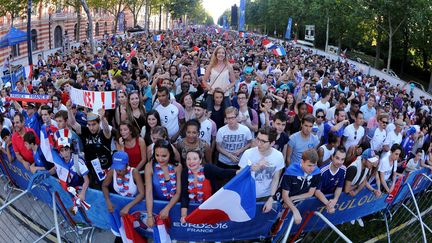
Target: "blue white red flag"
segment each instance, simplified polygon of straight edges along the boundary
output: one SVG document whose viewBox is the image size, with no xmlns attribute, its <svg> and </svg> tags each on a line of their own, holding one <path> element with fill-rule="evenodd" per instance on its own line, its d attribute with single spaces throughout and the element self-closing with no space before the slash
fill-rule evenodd
<svg viewBox="0 0 432 243">
<path fill-rule="evenodd" d="M 110 215 L 109 220 L 111 226 L 111 230 L 114 235 L 122 238 L 123 243 L 141 243 L 148 242 L 140 236 L 139 233 L 136 232 L 134 228 L 134 217 L 130 215 L 125 215 L 121 217 L 119 212 L 120 211 L 116 210 L 114 212 L 109 214 Z"/>
<path fill-rule="evenodd" d="M 210 224 L 214 224 L 225 221 L 242 222 L 248 221 L 255 217 L 256 209 L 256 192 L 255 181 L 251 175 L 250 166 L 247 166 L 229 182 L 203 203 L 189 215 L 184 219 L 188 222 L 194 224 L 200 224 L 205 223 Z"/>
<path fill-rule="evenodd" d="M 246 43 L 247 43 L 252 46 L 252 44 L 253 46 L 255 42 L 254 41 L 252 38 L 248 38 L 246 41 Z"/>
<path fill-rule="evenodd" d="M 154 227 L 153 228 L 154 243 L 171 243 L 171 239 L 167 231 L 164 223 L 163 220 L 160 219 L 159 216 L 156 216 L 155 221 L 156 219 L 156 223 Z"/>
<path fill-rule="evenodd" d="M 161 34 L 157 35 L 154 35 L 153 40 L 156 41 L 162 41 L 164 38 L 165 37 Z"/>
<path fill-rule="evenodd" d="M 262 45 L 267 49 L 274 49 L 278 47 L 274 44 L 274 43 L 267 39 L 265 39 L 262 41 Z"/>
<path fill-rule="evenodd" d="M 61 181 L 62 185 L 66 183 L 69 175 L 69 167 L 63 160 L 59 155 L 58 152 L 53 149 L 50 143 L 49 136 L 46 128 L 44 124 L 41 128 L 40 133 L 40 147 L 43 154 L 48 162 L 53 163 L 56 165 L 56 170 L 58 177 Z"/>
<path fill-rule="evenodd" d="M 35 94 L 26 93 L 14 91 L 13 90 L 10 94 L 10 96 L 5 99 L 8 101 L 13 100 L 29 102 L 42 103 L 47 103 L 51 100 L 50 99 L 49 95 L 45 95 Z"/>
<path fill-rule="evenodd" d="M 219 28 L 215 28 L 215 32 L 218 34 L 221 32 Z"/>
<path fill-rule="evenodd" d="M 285 50 L 282 46 L 278 46 L 277 48 L 273 49 L 272 50 L 273 53 L 278 56 L 284 56 L 286 55 L 286 51 Z"/>
<path fill-rule="evenodd" d="M 244 32 L 239 32 L 239 37 L 243 38 L 247 38 L 249 36 L 248 33 Z"/>
</svg>

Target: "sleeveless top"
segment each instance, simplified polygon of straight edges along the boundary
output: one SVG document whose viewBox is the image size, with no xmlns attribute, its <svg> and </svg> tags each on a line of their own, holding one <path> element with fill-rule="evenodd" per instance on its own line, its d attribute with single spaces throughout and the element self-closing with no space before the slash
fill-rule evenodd
<svg viewBox="0 0 432 243">
<path fill-rule="evenodd" d="M 187 164 L 186 163 L 186 158 L 187 152 L 191 150 L 192 149 L 185 147 L 187 146 L 184 141 L 183 138 L 182 140 L 178 142 L 177 147 L 178 148 L 181 155 L 181 157 L 183 165 Z M 198 148 L 194 148 L 194 149 L 198 149 L 203 156 L 205 154 L 205 150 L 206 142 L 201 139 L 199 139 Z"/>
<path fill-rule="evenodd" d="M 322 160 L 324 162 L 328 160 L 334 152 L 335 150 L 335 148 L 332 148 L 330 151 L 325 145 L 321 145 L 320 148 L 322 148 L 324 152 Z"/>
<path fill-rule="evenodd" d="M 366 167 L 362 178 L 360 178 L 360 177 L 362 173 L 362 160 L 360 156 L 359 158 L 352 163 L 348 168 L 352 166 L 356 167 L 357 171 L 356 170 L 356 174 L 352 182 L 352 185 L 356 185 L 361 183 L 366 177 L 369 171 L 370 170 Z"/>
<path fill-rule="evenodd" d="M 124 147 L 124 151 L 128 154 L 129 160 L 129 166 L 136 168 L 141 160 L 142 158 L 141 152 L 139 144 L 139 138 L 140 137 L 136 138 L 135 146 L 131 148 Z"/>
<path fill-rule="evenodd" d="M 229 78 L 229 74 L 228 67 L 225 67 L 223 71 L 220 73 L 213 68 L 212 68 L 210 76 L 210 82 L 211 88 L 215 89 L 216 88 L 220 88 L 223 90 L 224 90 L 228 87 L 230 83 Z M 230 95 L 228 90 L 225 94 L 225 97 Z"/>
<path fill-rule="evenodd" d="M 161 187 L 157 173 L 155 173 L 155 163 L 153 163 L 153 173 L 152 177 L 153 195 L 154 199 L 159 200 L 167 201 L 171 200 L 166 198 L 168 197 L 165 197 L 161 189 Z M 167 186 L 167 191 L 170 192 L 173 187 L 170 180 L 165 180 L 166 188 Z"/>
<path fill-rule="evenodd" d="M 133 174 L 133 172 L 134 168 L 130 167 L 128 167 L 128 169 L 124 177 L 118 177 L 117 174 L 116 170 L 114 170 L 113 179 L 113 187 L 114 189 L 119 195 L 129 197 L 134 197 L 138 192 L 137 187 L 134 181 Z"/>
</svg>

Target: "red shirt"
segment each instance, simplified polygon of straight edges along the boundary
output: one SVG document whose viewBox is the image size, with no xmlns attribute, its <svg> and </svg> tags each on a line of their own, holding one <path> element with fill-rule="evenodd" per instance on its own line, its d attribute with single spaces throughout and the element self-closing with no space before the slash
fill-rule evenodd
<svg viewBox="0 0 432 243">
<path fill-rule="evenodd" d="M 31 164 L 35 161 L 34 160 L 33 153 L 31 149 L 27 149 L 24 145 L 24 140 L 22 136 L 20 136 L 18 132 L 14 132 L 12 136 L 12 144 L 14 151 L 16 154 L 20 154 L 23 158 L 23 159 Z M 34 133 L 36 137 L 36 143 L 38 144 L 40 143 L 39 138 L 33 129 L 26 127 L 25 126 L 25 131 L 28 132 L 30 131 Z"/>
</svg>

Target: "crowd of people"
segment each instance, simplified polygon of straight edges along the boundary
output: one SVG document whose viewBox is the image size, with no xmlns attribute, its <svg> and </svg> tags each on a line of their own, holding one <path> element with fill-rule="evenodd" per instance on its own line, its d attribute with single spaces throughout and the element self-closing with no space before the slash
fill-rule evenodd
<svg viewBox="0 0 432 243">
<path fill-rule="evenodd" d="M 288 54 L 279 57 L 260 43 L 267 37 L 250 34 L 247 38 L 240 37 L 238 32 L 230 31 L 219 33 L 210 28 L 192 26 L 185 29 L 163 32 L 163 40 L 157 40 L 149 33 L 120 37 L 106 37 L 98 43 L 96 53 L 92 55 L 86 43 L 65 53 L 56 53 L 45 59 L 40 55 L 35 66 L 32 80 L 18 80 L 13 90 L 10 84 L 2 86 L 0 123 L 2 150 L 11 160 L 17 159 L 28 171 L 49 170 L 55 177 L 61 170 L 46 160 L 39 145 L 42 134 L 47 134 L 51 143 L 69 167 L 67 186 L 79 186 L 79 197 L 84 201 L 87 188 L 103 189 L 108 211 L 113 212 L 115 207 L 110 200 L 110 192 L 135 198 L 120 211 L 126 215 L 134 205 L 145 199 L 148 212 L 147 225 L 153 226 L 153 200 L 164 200 L 168 204 L 157 214 L 163 219 L 169 217 L 170 211 L 177 202 L 181 202 L 181 222 L 185 221 L 190 203 L 202 203 L 240 170 L 249 166 L 256 183 L 256 200 L 264 203 L 263 212 L 269 212 L 277 199 L 292 210 L 296 224 L 303 220 L 296 206 L 296 201 L 315 196 L 323 203 L 329 213 L 333 213 L 342 192 L 354 196 L 366 187 L 377 196 L 393 191 L 397 176 L 422 168 L 432 168 L 431 119 L 431 100 L 422 97 L 415 102 L 411 88 L 403 89 L 377 77 L 366 75 L 344 60 L 330 60 L 287 42 L 280 42 Z M 70 100 L 69 92 L 71 88 L 93 91 L 116 91 L 116 108 L 93 110 L 78 106 Z M 16 101 L 7 99 L 11 91 L 50 95 L 50 101 L 45 104 Z"/>
</svg>

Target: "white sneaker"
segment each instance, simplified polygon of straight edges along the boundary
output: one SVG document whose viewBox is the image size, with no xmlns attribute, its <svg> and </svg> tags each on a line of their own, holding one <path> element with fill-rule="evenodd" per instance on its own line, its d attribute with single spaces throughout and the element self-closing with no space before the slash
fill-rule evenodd
<svg viewBox="0 0 432 243">
<path fill-rule="evenodd" d="M 362 219 L 360 218 L 356 219 L 356 220 L 360 226 L 360 227 L 364 227 L 364 223 Z"/>
</svg>

